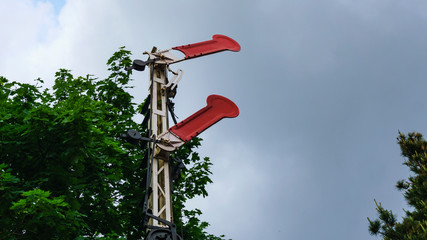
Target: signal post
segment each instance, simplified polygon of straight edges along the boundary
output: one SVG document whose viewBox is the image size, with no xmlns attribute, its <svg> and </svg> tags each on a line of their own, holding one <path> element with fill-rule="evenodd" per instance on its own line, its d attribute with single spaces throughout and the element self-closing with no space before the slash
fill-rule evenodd
<svg viewBox="0 0 427 240">
<path fill-rule="evenodd" d="M 147 233 L 145 240 L 163 239 L 168 240 L 183 240 L 176 232 L 172 214 L 171 179 L 169 153 L 173 151 L 217 122 L 224 118 L 233 118 L 239 114 L 239 109 L 230 99 L 217 95 L 210 95 L 207 99 L 207 105 L 178 124 L 175 119 L 172 110 L 172 115 L 175 125 L 169 128 L 169 119 L 168 114 L 172 109 L 168 108 L 169 98 L 173 98 L 176 93 L 176 87 L 182 76 L 182 70 L 174 72 L 169 69 L 169 65 L 181 61 L 227 50 L 234 51 L 240 51 L 240 45 L 232 39 L 223 35 L 214 35 L 211 40 L 172 48 L 167 50 L 159 51 L 155 48 L 149 53 L 143 52 L 148 55 L 148 61 L 134 60 L 132 67 L 127 68 L 143 71 L 147 65 L 150 69 L 149 78 L 149 104 L 147 113 L 149 138 L 142 137 L 136 130 L 129 130 L 125 137 L 132 142 L 144 141 L 149 143 L 147 166 L 147 179 L 143 211 L 144 215 L 143 226 Z M 185 58 L 178 58 L 171 52 L 174 50 L 180 51 L 185 54 Z M 173 73 L 173 77 L 170 81 L 167 75 L 169 71 Z"/>
</svg>

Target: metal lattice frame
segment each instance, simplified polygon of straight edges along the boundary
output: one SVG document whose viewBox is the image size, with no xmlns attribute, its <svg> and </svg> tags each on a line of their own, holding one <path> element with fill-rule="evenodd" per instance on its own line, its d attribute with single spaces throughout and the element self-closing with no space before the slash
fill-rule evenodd
<svg viewBox="0 0 427 240">
<path fill-rule="evenodd" d="M 149 207 L 152 211 L 153 215 L 157 216 L 172 223 L 172 208 L 169 165 L 169 154 L 167 153 L 158 154 L 158 149 L 151 154 L 155 154 L 152 163 L 152 179 L 151 181 L 153 192 L 149 200 Z M 150 109 L 151 107 L 151 120 L 149 123 L 151 127 L 152 133 L 158 136 L 169 128 L 168 118 L 167 99 L 166 92 L 162 89 L 167 83 L 167 69 L 165 64 L 152 64 L 150 70 L 150 90 L 152 98 Z M 164 226 L 163 224 L 156 220 L 152 220 L 152 226 Z"/>
</svg>

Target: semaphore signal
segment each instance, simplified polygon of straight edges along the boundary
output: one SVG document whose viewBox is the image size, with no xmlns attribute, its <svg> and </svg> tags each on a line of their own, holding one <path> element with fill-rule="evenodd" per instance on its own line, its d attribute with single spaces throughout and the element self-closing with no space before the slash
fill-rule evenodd
<svg viewBox="0 0 427 240">
<path fill-rule="evenodd" d="M 206 106 L 179 123 L 176 122 L 171 99 L 175 97 L 177 85 L 183 76 L 183 70 L 172 71 L 169 67 L 170 64 L 223 51 L 240 51 L 240 46 L 235 40 L 223 35 L 213 35 L 212 40 L 175 47 L 167 50 L 158 51 L 155 46 L 151 52 L 143 52 L 148 55 L 147 61 L 134 60 L 132 66 L 126 70 L 144 71 L 146 66 L 150 68 L 149 79 L 149 95 L 142 111 L 146 115 L 142 125 L 148 124 L 149 138 L 143 137 L 135 130 L 130 130 L 122 136 L 132 143 L 138 144 L 142 141 L 148 143 L 147 177 L 143 209 L 144 220 L 142 226 L 147 233 L 145 240 L 183 240 L 176 232 L 176 228 L 173 222 L 171 188 L 171 163 L 168 154 L 173 151 L 219 121 L 224 118 L 233 118 L 239 116 L 239 110 L 235 103 L 220 95 L 208 95 Z M 171 52 L 175 50 L 183 52 L 185 57 L 179 58 Z M 169 128 L 169 121 L 168 112 L 170 112 L 175 125 Z M 167 75 L 168 71 L 174 75 L 169 82 Z M 179 165 L 182 167 L 182 161 Z"/>
</svg>

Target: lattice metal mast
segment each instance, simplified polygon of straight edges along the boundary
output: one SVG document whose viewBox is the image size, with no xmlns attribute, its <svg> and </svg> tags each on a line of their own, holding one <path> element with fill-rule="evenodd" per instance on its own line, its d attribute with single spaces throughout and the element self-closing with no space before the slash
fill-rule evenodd
<svg viewBox="0 0 427 240">
<path fill-rule="evenodd" d="M 151 186 L 153 191 L 149 203 L 149 207 L 152 211 L 153 215 L 157 216 L 167 221 L 172 222 L 172 206 L 171 187 L 169 156 L 168 152 L 161 154 L 155 150 L 152 163 L 152 175 Z M 149 89 L 152 100 L 150 106 L 151 119 L 149 123 L 152 134 L 157 136 L 161 134 L 169 128 L 168 117 L 167 97 L 166 93 L 167 77 L 167 68 L 166 64 L 151 64 L 150 69 L 150 76 Z M 154 220 L 152 224 L 156 227 L 161 225 L 158 221 Z"/>
</svg>

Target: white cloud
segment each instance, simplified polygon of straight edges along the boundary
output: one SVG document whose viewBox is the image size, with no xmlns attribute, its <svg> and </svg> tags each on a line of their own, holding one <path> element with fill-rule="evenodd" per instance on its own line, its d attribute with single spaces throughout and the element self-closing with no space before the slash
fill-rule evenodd
<svg viewBox="0 0 427 240">
<path fill-rule="evenodd" d="M 47 2 L 36 2 L 29 0 L 21 0 L 19 1 L 2 1 L 0 4 L 0 17 L 2 36 L 0 43 L 0 71 L 2 75 L 13 80 L 29 82 L 36 78 L 34 68 L 30 61 L 30 57 L 34 52 L 50 35 L 51 28 L 55 28 L 55 18 L 53 12 L 53 8 L 51 4 Z"/>
<path fill-rule="evenodd" d="M 8 35 L 1 43 L 0 49 L 2 57 L 0 61 L 0 72 L 9 79 L 24 82 L 30 82 L 38 76 L 47 81 L 48 85 L 53 84 L 54 73 L 60 68 L 71 69 L 75 75 L 93 74 L 99 77 L 106 76 L 106 61 L 118 48 L 124 45 L 130 45 L 138 41 L 133 32 L 141 32 L 132 25 L 128 16 L 118 2 L 112 1 L 84 1 L 80 0 L 68 1 L 58 15 L 54 15 L 53 5 L 48 2 L 31 1 L 22 0 L 20 1 L 11 1 L 0 7 L 1 14 L 0 19 L 3 23 L 2 30 Z"/>
<path fill-rule="evenodd" d="M 49 73 L 43 78 L 52 78 L 53 72 L 60 68 L 64 68 L 71 69 L 75 75 L 93 74 L 96 76 L 105 76 L 105 63 L 112 53 L 120 47 L 121 38 L 127 38 L 126 26 L 120 11 L 115 5 L 116 2 L 94 1 L 77 1 L 68 1 L 61 11 L 58 17 L 56 28 L 51 29 L 53 33 L 53 37 L 46 41 L 40 44 L 38 48 L 34 51 L 29 60 L 32 66 L 36 66 L 40 73 Z M 118 9 L 117 11 L 108 11 L 108 9 Z"/>
</svg>

